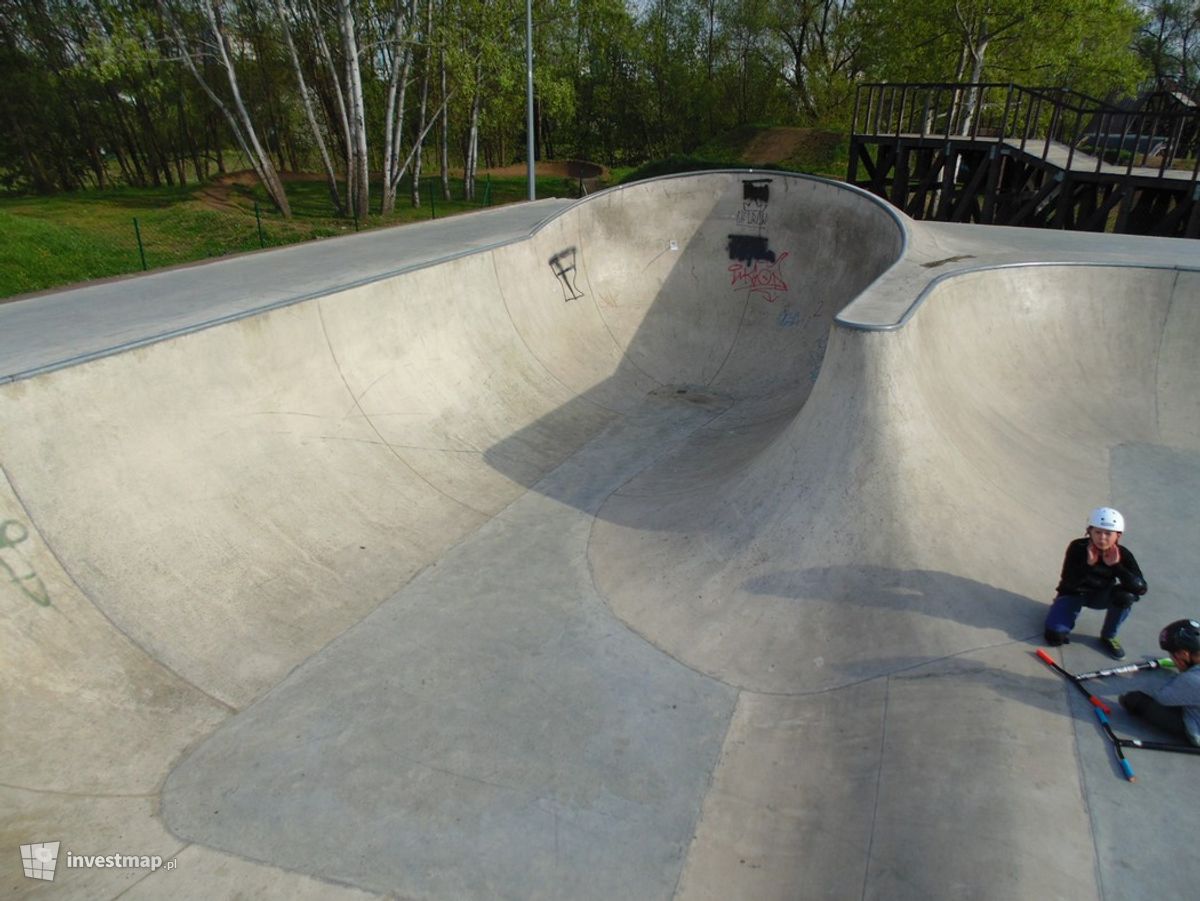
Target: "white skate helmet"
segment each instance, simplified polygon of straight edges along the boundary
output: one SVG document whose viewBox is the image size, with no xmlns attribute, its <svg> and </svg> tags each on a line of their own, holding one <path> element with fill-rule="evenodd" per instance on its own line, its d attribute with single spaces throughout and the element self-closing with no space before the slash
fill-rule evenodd
<svg viewBox="0 0 1200 901">
<path fill-rule="evenodd" d="M 1088 523 L 1090 527 L 1117 532 L 1125 532 L 1125 523 L 1122 514 L 1113 508 L 1107 507 L 1096 508 L 1091 514 Z"/>
</svg>

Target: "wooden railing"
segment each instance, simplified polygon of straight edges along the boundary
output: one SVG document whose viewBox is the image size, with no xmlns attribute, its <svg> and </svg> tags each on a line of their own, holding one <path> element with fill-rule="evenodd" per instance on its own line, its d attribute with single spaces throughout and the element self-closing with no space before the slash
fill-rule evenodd
<svg viewBox="0 0 1200 901">
<path fill-rule="evenodd" d="M 1031 88 L 1005 83 L 873 83 L 860 85 L 856 94 L 852 134 L 876 139 L 910 137 L 1004 142 L 1045 161 L 1054 149 L 1066 148 L 1066 169 L 1100 171 L 1106 166 L 1124 167 L 1126 174 L 1149 168 L 1157 171 L 1158 177 L 1183 178 L 1196 182 L 1200 171 L 1200 109 L 1178 111 L 1126 110 L 1084 94 L 1057 88 Z M 1061 166 L 1061 151 L 1049 162 Z"/>
</svg>

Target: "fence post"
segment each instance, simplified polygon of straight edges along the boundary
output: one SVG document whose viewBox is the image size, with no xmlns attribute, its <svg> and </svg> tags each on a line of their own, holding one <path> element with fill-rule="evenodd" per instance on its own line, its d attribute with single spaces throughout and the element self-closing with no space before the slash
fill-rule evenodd
<svg viewBox="0 0 1200 901">
<path fill-rule="evenodd" d="M 134 216 L 133 222 L 143 271 L 147 271 L 148 267 L 147 266 L 143 243 L 142 241 L 138 219 Z"/>
<path fill-rule="evenodd" d="M 260 248 L 265 248 L 265 242 L 262 227 L 259 203 L 256 200 L 254 207 L 256 216 L 257 230 L 260 243 Z"/>
<path fill-rule="evenodd" d="M 436 219 L 436 194 L 434 181 L 431 177 L 429 184 L 429 190 L 428 190 L 431 208 L 431 219 Z"/>
<path fill-rule="evenodd" d="M 1001 143 L 1007 142 L 1009 133 L 1009 115 L 1012 108 L 1013 94 L 1014 86 L 1010 83 L 1008 83 L 1006 93 L 1004 111 L 999 134 L 998 137 Z"/>
</svg>

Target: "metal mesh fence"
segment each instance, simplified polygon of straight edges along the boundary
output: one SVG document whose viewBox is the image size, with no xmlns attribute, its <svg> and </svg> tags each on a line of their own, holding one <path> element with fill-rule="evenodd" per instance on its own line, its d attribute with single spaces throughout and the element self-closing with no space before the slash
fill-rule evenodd
<svg viewBox="0 0 1200 901">
<path fill-rule="evenodd" d="M 362 218 L 337 214 L 325 180 L 306 180 L 287 184 L 291 216 L 285 218 L 271 205 L 260 185 L 238 181 L 160 190 L 117 189 L 43 198 L 13 198 L 0 201 L 0 253 L 0 299 L 95 279 L 118 276 L 369 229 L 438 218 L 525 199 L 527 191 L 523 178 L 477 180 L 474 199 L 466 200 L 462 179 L 451 179 L 448 200 L 439 176 L 420 181 L 420 206 L 413 206 L 410 182 L 400 184 L 393 213 L 379 213 L 380 191 L 371 191 L 372 213 Z M 583 189 L 579 179 L 538 178 L 538 197 L 579 196 Z"/>
</svg>

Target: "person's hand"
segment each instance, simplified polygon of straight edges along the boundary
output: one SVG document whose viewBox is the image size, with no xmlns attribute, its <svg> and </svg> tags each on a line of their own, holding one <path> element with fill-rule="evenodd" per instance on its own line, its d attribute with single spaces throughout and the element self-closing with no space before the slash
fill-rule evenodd
<svg viewBox="0 0 1200 901">
<path fill-rule="evenodd" d="M 1089 542 L 1087 549 L 1087 562 L 1089 566 L 1095 566 L 1099 561 L 1100 557 L 1100 553 L 1094 544 Z"/>
<path fill-rule="evenodd" d="M 1105 549 L 1102 554 L 1104 563 L 1109 566 L 1116 566 L 1120 561 L 1120 553 L 1119 546 L 1115 544 Z"/>
</svg>

